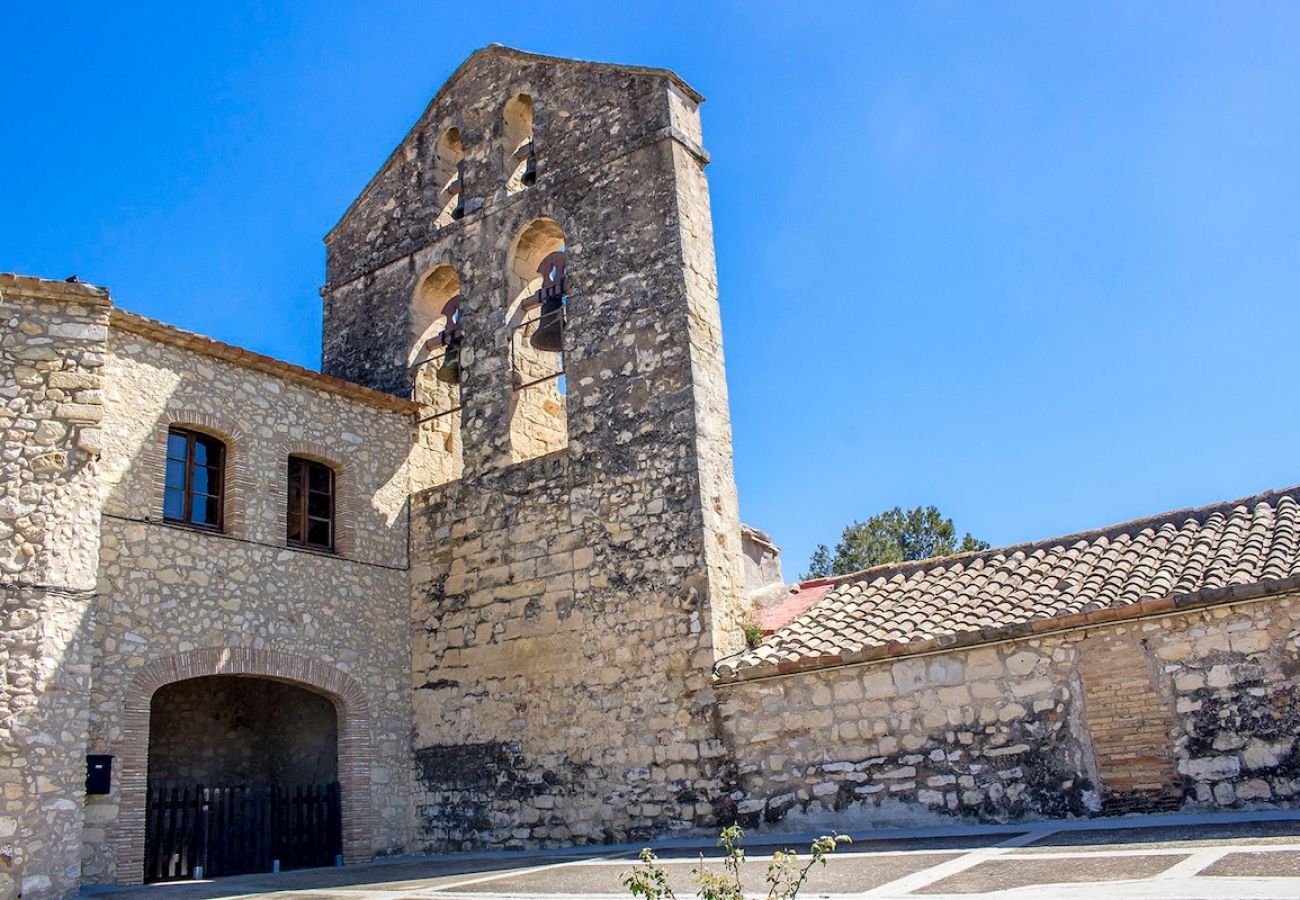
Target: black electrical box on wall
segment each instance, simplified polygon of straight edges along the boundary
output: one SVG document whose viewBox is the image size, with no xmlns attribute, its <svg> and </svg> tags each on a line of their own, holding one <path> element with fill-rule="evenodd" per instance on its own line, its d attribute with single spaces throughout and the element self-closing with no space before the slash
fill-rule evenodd
<svg viewBox="0 0 1300 900">
<path fill-rule="evenodd" d="M 85 788 L 86 795 L 102 795 L 109 794 L 111 790 L 111 783 L 112 755 L 87 755 L 87 772 Z"/>
</svg>

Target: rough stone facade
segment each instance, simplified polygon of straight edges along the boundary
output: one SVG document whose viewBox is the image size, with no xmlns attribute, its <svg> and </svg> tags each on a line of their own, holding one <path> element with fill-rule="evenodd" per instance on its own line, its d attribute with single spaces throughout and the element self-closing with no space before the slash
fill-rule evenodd
<svg viewBox="0 0 1300 900">
<path fill-rule="evenodd" d="M 259 675 L 295 683 L 323 695 L 333 707 L 338 739 L 335 769 L 343 786 L 346 855 L 354 860 L 405 849 L 409 831 L 410 728 L 407 524 L 414 405 L 120 312 L 101 288 L 0 275 L 0 305 L 7 319 L 0 368 L 4 396 L 4 479 L 0 486 L 4 605 L 0 847 L 0 896 L 65 896 L 82 881 L 140 880 L 151 699 L 158 688 L 192 677 L 223 674 Z M 166 431 L 175 424 L 218 436 L 226 446 L 224 527 L 219 532 L 201 531 L 161 520 Z M 323 460 L 336 471 L 338 536 L 336 553 L 311 552 L 286 545 L 286 464 L 290 453 Z M 85 797 L 87 753 L 115 757 L 111 794 Z"/>
<path fill-rule="evenodd" d="M 405 848 L 409 767 L 409 643 L 406 542 L 407 465 L 411 450 L 409 411 L 377 400 L 369 403 L 178 346 L 171 333 L 137 317 L 116 313 L 105 379 L 104 520 L 95 618 L 97 655 L 88 751 L 118 756 L 114 792 L 88 801 L 85 871 L 88 880 L 130 879 L 139 846 L 147 744 L 132 729 L 133 687 L 146 663 L 197 650 L 252 650 L 310 659 L 346 674 L 360 687 L 367 710 L 370 746 L 364 784 L 348 782 L 358 774 L 342 761 L 344 797 L 354 794 L 374 820 L 369 837 L 344 849 L 353 858 Z M 175 424 L 192 426 L 223 439 L 227 450 L 226 524 L 222 533 L 210 533 L 161 521 L 166 430 Z M 335 468 L 342 530 L 338 554 L 291 548 L 285 542 L 285 487 L 289 454 L 308 455 Z"/>
<path fill-rule="evenodd" d="M 961 650 L 719 685 L 721 710 L 740 778 L 734 788 L 742 824 L 838 821 L 840 826 L 931 821 L 955 816 L 987 821 L 1144 811 L 1176 807 L 1228 808 L 1293 801 L 1300 791 L 1300 684 L 1300 598 L 1294 595 Z"/>
<path fill-rule="evenodd" d="M 325 697 L 291 684 L 260 679 L 213 676 L 182 680 L 158 690 L 151 699 L 148 777 L 153 783 L 208 784 L 235 783 L 257 788 L 275 785 L 327 784 L 338 779 L 337 719 L 333 705 Z"/>
<path fill-rule="evenodd" d="M 345 860 L 402 852 L 632 840 L 734 822 L 779 830 L 825 819 L 832 828 L 900 821 L 1003 820 L 1170 808 L 1295 804 L 1300 785 L 1300 490 L 1268 495 L 1259 504 L 1050 545 L 1021 547 L 786 588 L 774 544 L 738 521 L 698 94 L 669 71 L 557 60 L 494 47 L 476 53 L 454 75 L 328 237 L 323 376 L 117 310 L 100 288 L 0 274 L 0 426 L 0 575 L 5 621 L 0 647 L 0 897 L 68 897 L 80 882 L 134 882 L 142 877 L 148 777 L 256 777 L 248 748 L 275 736 L 247 689 L 314 693 L 287 715 L 283 739 L 319 761 L 309 776 L 340 780 Z M 217 437 L 225 447 L 222 527 L 206 531 L 163 521 L 167 433 L 174 425 Z M 334 473 L 335 550 L 320 553 L 287 542 L 289 456 L 325 463 Z M 562 249 L 566 263 L 563 351 L 534 346 L 531 295 L 551 278 L 542 262 Z M 756 602 L 767 616 L 798 608 L 759 649 L 746 649 L 741 626 Z M 86 753 L 115 758 L 110 793 L 85 797 Z M 437 379 L 442 332 L 460 328 L 458 377 Z M 229 739 L 210 749 L 176 720 L 193 719 Z"/>
<path fill-rule="evenodd" d="M 416 845 L 427 849 L 614 840 L 716 821 L 713 798 L 726 766 L 707 682 L 712 660 L 739 647 L 733 620 L 740 601 L 739 535 L 697 95 L 668 73 L 561 63 L 499 49 L 458 71 L 329 238 L 324 369 L 378 388 L 401 390 L 412 297 L 428 272 L 447 264 L 459 274 L 463 336 L 460 389 L 463 471 L 458 479 L 412 499 Z M 561 246 L 567 251 L 566 394 L 545 385 L 519 388 L 545 373 L 538 359 L 519 360 L 529 332 L 517 330 L 519 301 L 541 281 L 528 278 L 538 259 Z M 506 104 L 523 93 L 530 97 L 537 183 L 510 193 L 500 150 L 507 129 Z M 459 133 L 466 214 L 460 221 L 440 220 L 434 148 L 451 127 Z"/>
<path fill-rule="evenodd" d="M 81 801 L 91 672 L 90 607 L 95 584 L 100 512 L 99 456 L 104 405 L 101 374 L 106 359 L 108 300 L 106 293 L 88 286 L 9 276 L 0 278 L 0 313 L 5 327 L 0 342 L 0 431 L 4 434 L 0 465 L 0 594 L 4 616 L 0 647 L 0 897 L 20 891 L 24 896 L 63 895 L 77 888 L 83 811 Z"/>
</svg>

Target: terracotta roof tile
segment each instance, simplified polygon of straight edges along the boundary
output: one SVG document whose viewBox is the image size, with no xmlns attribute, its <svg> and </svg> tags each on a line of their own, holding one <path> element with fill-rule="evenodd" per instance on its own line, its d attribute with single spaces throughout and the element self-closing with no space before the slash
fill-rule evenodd
<svg viewBox="0 0 1300 900">
<path fill-rule="evenodd" d="M 938 559 L 888 565 L 808 586 L 771 612 L 775 633 L 759 647 L 719 663 L 718 674 L 724 678 L 742 678 L 916 651 L 923 642 L 947 646 L 1061 627 L 1067 617 L 1093 622 L 1168 610 L 1200 597 L 1226 599 L 1258 593 L 1254 589 L 1300 577 L 1300 486 L 1206 507 L 1183 510 L 1077 535 Z M 786 624 L 775 624 L 790 613 L 797 616 Z M 797 608 L 814 600 L 804 612 Z"/>
</svg>

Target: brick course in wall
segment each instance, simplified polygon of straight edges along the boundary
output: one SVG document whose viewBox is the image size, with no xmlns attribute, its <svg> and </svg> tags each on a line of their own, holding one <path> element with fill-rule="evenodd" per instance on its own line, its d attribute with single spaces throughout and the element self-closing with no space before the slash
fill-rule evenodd
<svg viewBox="0 0 1300 900">
<path fill-rule="evenodd" d="M 1148 670 L 1145 641 L 1102 634 L 1090 638 L 1079 646 L 1078 671 L 1082 681 L 1085 718 L 1095 757 L 1105 813 L 1115 813 L 1176 807 L 1180 799 L 1172 753 L 1173 712 L 1170 697 L 1159 694 Z"/>
<path fill-rule="evenodd" d="M 335 704 L 337 717 L 339 775 L 343 812 L 343 848 L 345 860 L 359 861 L 371 858 L 377 817 L 370 782 L 376 751 L 366 693 L 356 681 L 340 670 L 308 658 L 276 650 L 252 650 L 245 648 L 209 648 L 170 655 L 156 660 L 138 670 L 123 697 L 121 736 L 114 744 L 120 772 L 118 779 L 119 807 L 115 831 L 117 879 L 120 883 L 138 883 L 142 878 L 145 843 L 145 796 L 149 739 L 150 699 L 159 687 L 189 678 L 216 675 L 253 675 L 282 679 L 320 691 Z"/>
</svg>

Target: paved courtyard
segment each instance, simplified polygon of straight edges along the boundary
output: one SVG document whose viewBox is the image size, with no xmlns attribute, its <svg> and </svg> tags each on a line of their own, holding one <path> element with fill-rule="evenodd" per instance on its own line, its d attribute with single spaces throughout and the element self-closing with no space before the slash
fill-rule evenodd
<svg viewBox="0 0 1300 900">
<path fill-rule="evenodd" d="M 1300 898 L 1300 812 L 1227 815 L 1172 815 L 1127 819 L 1058 822 L 1000 828 L 924 829 L 853 834 L 854 842 L 814 873 L 802 896 L 839 898 L 942 897 L 1161 898 Z M 388 900 L 626 898 L 619 879 L 634 865 L 637 847 L 600 847 L 589 852 L 563 851 L 409 858 L 360 866 L 92 891 L 110 900 Z M 679 842 L 656 848 L 681 898 L 693 897 L 690 872 L 702 851 L 716 859 L 716 848 Z M 773 849 L 789 846 L 806 851 L 806 841 L 755 836 L 747 845 L 746 883 L 755 896 L 763 896 L 765 859 Z"/>
</svg>

